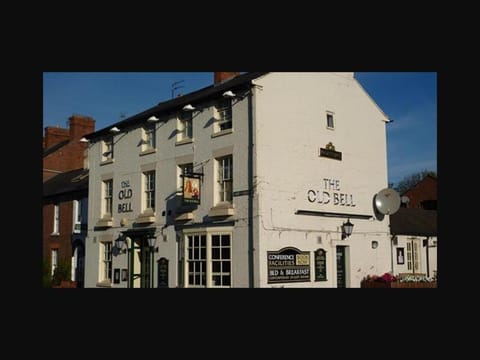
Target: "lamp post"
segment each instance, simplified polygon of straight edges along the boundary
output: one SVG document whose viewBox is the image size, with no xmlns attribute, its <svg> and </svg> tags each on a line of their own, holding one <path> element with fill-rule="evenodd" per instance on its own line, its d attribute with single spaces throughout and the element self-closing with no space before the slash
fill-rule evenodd
<svg viewBox="0 0 480 360">
<path fill-rule="evenodd" d="M 147 237 L 148 246 L 149 246 L 151 266 L 149 267 L 151 268 L 150 275 L 150 287 L 153 288 L 154 286 L 154 253 L 158 251 L 158 248 L 155 248 L 156 242 L 156 237 L 152 236 L 148 236 L 150 237 Z"/>
<path fill-rule="evenodd" d="M 342 240 L 348 237 L 352 234 L 354 224 L 352 224 L 348 218 L 347 222 L 342 224 L 341 229 L 342 227 Z"/>
</svg>

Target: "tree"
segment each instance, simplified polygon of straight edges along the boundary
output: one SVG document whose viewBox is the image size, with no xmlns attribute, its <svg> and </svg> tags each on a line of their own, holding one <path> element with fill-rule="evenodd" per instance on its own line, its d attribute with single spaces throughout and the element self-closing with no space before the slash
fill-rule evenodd
<svg viewBox="0 0 480 360">
<path fill-rule="evenodd" d="M 435 171 L 426 170 L 422 170 L 422 171 L 415 173 L 412 174 L 405 177 L 400 181 L 398 183 L 394 188 L 399 194 L 402 194 L 413 187 L 425 177 L 429 175 L 436 177 L 437 177 L 437 175 Z"/>
</svg>

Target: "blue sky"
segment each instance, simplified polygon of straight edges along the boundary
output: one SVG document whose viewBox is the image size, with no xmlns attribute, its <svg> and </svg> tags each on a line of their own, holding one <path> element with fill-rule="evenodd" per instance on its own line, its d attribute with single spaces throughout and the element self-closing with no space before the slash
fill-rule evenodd
<svg viewBox="0 0 480 360">
<path fill-rule="evenodd" d="M 120 73 L 56 72 L 43 73 L 43 127 L 52 126 L 68 127 L 67 120 L 73 114 L 83 114 L 93 117 L 96 121 L 96 130 L 106 127 L 126 117 L 132 116 L 172 97 L 172 83 L 183 80 L 179 85 L 184 87 L 175 90 L 175 96 L 181 93 L 185 94 L 213 84 L 213 72 Z M 354 76 L 393 122 L 387 125 L 388 169 L 390 183 L 395 183 L 412 174 L 424 170 L 437 171 L 437 75 L 431 72 L 358 72 Z"/>
</svg>

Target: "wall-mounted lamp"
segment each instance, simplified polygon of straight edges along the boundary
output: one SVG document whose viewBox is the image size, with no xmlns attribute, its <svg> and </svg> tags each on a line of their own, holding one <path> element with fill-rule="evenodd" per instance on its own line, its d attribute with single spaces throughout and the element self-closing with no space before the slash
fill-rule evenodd
<svg viewBox="0 0 480 360">
<path fill-rule="evenodd" d="M 160 119 L 155 116 L 152 116 L 148 118 L 147 121 L 148 122 L 152 122 L 150 123 L 157 122 L 160 120 Z"/>
<path fill-rule="evenodd" d="M 87 143 L 90 141 L 84 137 L 83 137 L 78 141 L 83 143 Z"/>
<path fill-rule="evenodd" d="M 191 104 L 188 104 L 184 106 L 183 109 L 185 111 L 191 111 L 195 110 L 195 106 L 194 108 Z"/>
<path fill-rule="evenodd" d="M 150 236 L 152 237 L 148 237 L 147 240 L 149 247 L 152 253 L 153 252 L 158 252 L 158 247 L 155 247 L 156 243 L 156 237 Z"/>
<path fill-rule="evenodd" d="M 371 243 L 372 249 L 376 249 L 377 248 L 379 244 L 378 245 L 378 241 L 372 241 Z"/>
<path fill-rule="evenodd" d="M 109 131 L 113 133 L 117 133 L 120 132 L 120 128 L 119 130 L 118 127 L 112 127 Z"/>
<path fill-rule="evenodd" d="M 115 240 L 115 247 L 118 249 L 119 253 L 126 253 L 127 249 L 126 248 L 127 246 L 126 241 L 126 237 L 123 235 L 121 236 Z"/>
<path fill-rule="evenodd" d="M 354 224 L 351 223 L 349 219 L 348 219 L 346 223 L 343 223 L 341 227 L 342 229 L 342 240 L 348 237 L 352 234 Z"/>
<path fill-rule="evenodd" d="M 230 90 L 225 92 L 222 94 L 223 97 L 228 98 L 232 98 L 236 97 L 236 94 L 234 93 Z"/>
</svg>

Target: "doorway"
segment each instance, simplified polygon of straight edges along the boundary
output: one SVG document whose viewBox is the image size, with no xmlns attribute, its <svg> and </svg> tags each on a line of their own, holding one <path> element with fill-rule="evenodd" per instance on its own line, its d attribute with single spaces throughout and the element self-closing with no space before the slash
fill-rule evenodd
<svg viewBox="0 0 480 360">
<path fill-rule="evenodd" d="M 130 251 L 129 268 L 130 268 L 129 287 L 138 288 L 149 288 L 153 287 L 153 254 L 148 244 L 147 238 L 142 236 L 143 237 L 132 237 L 132 247 Z"/>
<path fill-rule="evenodd" d="M 346 265 L 346 246 L 336 246 L 336 256 L 337 288 L 346 288 L 346 282 L 347 284 L 346 276 L 347 278 Z"/>
</svg>

